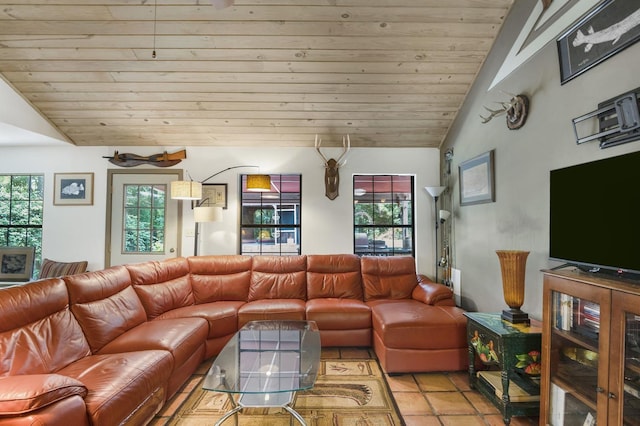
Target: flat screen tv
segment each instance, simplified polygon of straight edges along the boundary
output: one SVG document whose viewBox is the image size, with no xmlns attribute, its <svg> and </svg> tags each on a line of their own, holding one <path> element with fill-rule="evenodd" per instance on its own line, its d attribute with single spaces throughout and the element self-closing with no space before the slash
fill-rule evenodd
<svg viewBox="0 0 640 426">
<path fill-rule="evenodd" d="M 551 259 L 567 263 L 594 272 L 608 272 L 634 279 L 640 278 L 640 151 L 550 171 L 550 239 L 549 254 Z"/>
</svg>

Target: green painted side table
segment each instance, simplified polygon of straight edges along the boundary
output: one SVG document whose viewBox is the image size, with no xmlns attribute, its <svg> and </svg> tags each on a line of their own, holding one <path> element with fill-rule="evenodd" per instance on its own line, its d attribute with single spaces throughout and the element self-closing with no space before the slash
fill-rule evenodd
<svg viewBox="0 0 640 426">
<path fill-rule="evenodd" d="M 467 334 L 469 357 L 469 381 L 472 388 L 476 389 L 493 403 L 502 413 L 505 425 L 509 425 L 512 415 L 539 416 L 540 387 L 539 383 L 540 377 L 541 324 L 533 319 L 530 324 L 512 324 L 501 319 L 500 313 L 475 313 L 469 312 L 464 314 L 467 318 Z"/>
</svg>

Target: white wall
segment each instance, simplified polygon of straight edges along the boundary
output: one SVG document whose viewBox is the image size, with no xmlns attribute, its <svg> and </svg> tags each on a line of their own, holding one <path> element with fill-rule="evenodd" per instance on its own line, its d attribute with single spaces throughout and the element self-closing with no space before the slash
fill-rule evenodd
<svg viewBox="0 0 640 426">
<path fill-rule="evenodd" d="M 493 89 L 487 90 L 490 83 L 537 0 L 525 0 L 516 2 L 495 45 L 453 126 L 442 149 L 454 148 L 453 176 L 454 226 L 455 245 L 454 266 L 462 271 L 462 303 L 467 309 L 496 312 L 506 308 L 502 294 L 500 269 L 495 249 L 518 249 L 530 251 L 527 266 L 525 304 L 522 309 L 539 319 L 542 311 L 542 269 L 560 265 L 548 259 L 549 215 L 549 170 L 639 150 L 640 141 L 602 150 L 596 141 L 577 146 L 571 119 L 597 109 L 597 103 L 637 88 L 640 84 L 637 71 L 640 67 L 640 42 L 633 45 L 564 85 L 560 85 L 557 49 L 553 40 Z M 457 170 L 460 163 L 492 149 L 496 152 L 495 172 L 496 186 L 496 201 L 492 203 L 459 207 Z M 525 126 L 518 130 L 507 130 L 504 116 L 495 118 L 487 124 L 482 124 L 478 114 L 486 114 L 485 106 L 496 108 L 495 102 L 509 99 L 503 92 L 524 93 L 530 97 L 530 112 Z M 594 203 L 606 202 L 606 194 L 594 194 Z"/>
<path fill-rule="evenodd" d="M 302 250 L 304 254 L 353 253 L 352 190 L 352 175 L 373 173 L 382 174 L 414 174 L 416 178 L 416 252 L 418 271 L 433 276 L 433 201 L 422 188 L 438 183 L 439 165 L 439 153 L 438 149 L 390 148 L 352 148 L 345 166 L 341 169 L 340 196 L 332 201 L 324 196 L 324 169 L 314 148 L 249 148 L 187 147 L 187 158 L 174 168 L 184 169 L 195 180 L 202 180 L 216 172 L 235 165 L 258 165 L 263 173 L 302 173 Z M 112 156 L 115 150 L 143 155 L 156 154 L 166 148 L 150 147 L 67 147 L 0 147 L 0 173 L 43 173 L 45 177 L 45 200 L 43 242 L 43 256 L 59 260 L 88 259 L 90 271 L 104 267 L 107 170 L 119 168 L 101 157 Z M 229 171 L 212 178 L 209 183 L 228 183 L 228 209 L 223 212 L 223 222 L 202 224 L 200 254 L 230 254 L 238 252 L 239 213 L 238 208 L 238 175 L 242 173 L 255 173 L 257 169 L 238 169 Z M 94 204 L 90 206 L 53 206 L 53 173 L 86 172 L 95 172 L 94 183 Z M 194 238 L 187 235 L 194 225 L 189 203 L 183 203 L 183 222 L 182 255 L 193 254 Z M 323 148 L 327 158 L 340 156 L 341 148 Z M 184 147 L 166 147 L 169 153 Z M 151 166 L 137 166 L 141 168 L 158 169 Z"/>
</svg>

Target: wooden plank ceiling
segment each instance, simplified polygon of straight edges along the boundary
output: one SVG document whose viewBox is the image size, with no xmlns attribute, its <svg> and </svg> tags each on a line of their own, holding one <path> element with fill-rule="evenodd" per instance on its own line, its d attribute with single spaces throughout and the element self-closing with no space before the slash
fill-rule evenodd
<svg viewBox="0 0 640 426">
<path fill-rule="evenodd" d="M 238 0 L 230 7 L 216 10 L 209 0 L 0 0 L 0 73 L 50 121 L 79 146 L 153 145 L 158 146 L 313 146 L 314 134 L 319 134 L 327 146 L 339 144 L 344 134 L 350 134 L 353 147 L 439 147 L 511 7 L 512 0 Z"/>
</svg>

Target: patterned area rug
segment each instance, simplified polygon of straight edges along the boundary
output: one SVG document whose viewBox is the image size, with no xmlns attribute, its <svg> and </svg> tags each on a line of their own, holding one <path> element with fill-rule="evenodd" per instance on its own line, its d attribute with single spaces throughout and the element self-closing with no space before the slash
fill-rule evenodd
<svg viewBox="0 0 640 426">
<path fill-rule="evenodd" d="M 403 424 L 378 362 L 369 350 L 343 351 L 336 349 L 323 350 L 319 375 L 314 389 L 297 393 L 293 406 L 296 411 L 302 415 L 306 423 L 310 426 L 364 425 L 369 426 L 395 426 Z M 198 426 L 211 425 L 232 408 L 226 394 L 203 390 L 199 384 L 176 412 L 168 424 L 172 426 Z M 298 424 L 289 413 L 282 409 L 245 409 L 238 416 L 238 426 L 281 426 Z M 224 424 L 231 425 L 235 424 L 233 418 L 228 418 Z"/>
</svg>

